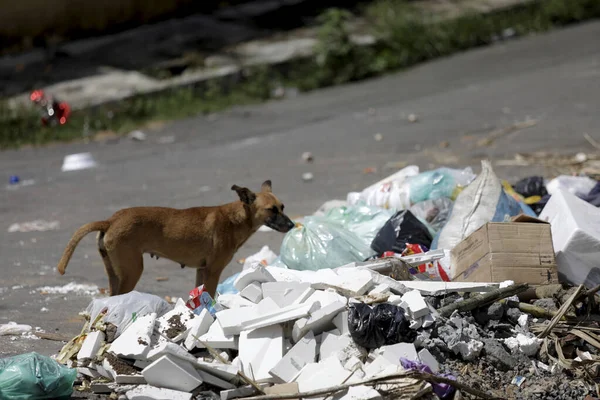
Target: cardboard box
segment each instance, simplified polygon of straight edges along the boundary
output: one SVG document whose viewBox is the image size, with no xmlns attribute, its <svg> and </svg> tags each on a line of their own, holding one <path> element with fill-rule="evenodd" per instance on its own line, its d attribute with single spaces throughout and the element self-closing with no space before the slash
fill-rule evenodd
<svg viewBox="0 0 600 400">
<path fill-rule="evenodd" d="M 465 282 L 499 282 L 511 280 L 517 283 L 545 284 L 558 282 L 557 271 L 550 224 L 538 219 L 523 215 L 519 215 L 510 222 L 488 223 L 474 232 L 456 246 L 451 252 L 451 268 L 454 281 Z"/>
</svg>

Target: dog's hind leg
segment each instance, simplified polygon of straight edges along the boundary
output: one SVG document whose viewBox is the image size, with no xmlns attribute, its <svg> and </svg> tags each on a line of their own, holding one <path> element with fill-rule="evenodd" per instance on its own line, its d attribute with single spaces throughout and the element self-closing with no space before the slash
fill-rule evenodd
<svg viewBox="0 0 600 400">
<path fill-rule="evenodd" d="M 109 292 L 111 296 L 117 294 L 119 286 L 119 279 L 115 272 L 111 261 L 105 246 L 104 241 L 105 232 L 99 232 L 97 235 L 97 242 L 98 250 L 102 258 L 109 281 Z"/>
<path fill-rule="evenodd" d="M 133 291 L 141 276 L 143 271 L 143 253 L 134 248 L 130 247 L 125 244 L 120 244 L 114 249 L 109 249 L 108 254 L 115 267 L 119 282 L 118 294 L 124 294 Z"/>
</svg>

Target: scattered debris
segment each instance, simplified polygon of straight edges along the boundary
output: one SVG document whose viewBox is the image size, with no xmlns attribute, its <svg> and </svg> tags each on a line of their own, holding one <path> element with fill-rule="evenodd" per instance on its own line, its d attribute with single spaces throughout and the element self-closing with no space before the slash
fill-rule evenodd
<svg viewBox="0 0 600 400">
<path fill-rule="evenodd" d="M 61 170 L 64 172 L 95 168 L 97 165 L 91 153 L 85 152 L 87 153 L 80 153 L 68 155 L 64 158 Z"/>
<path fill-rule="evenodd" d="M 314 160 L 314 158 L 311 152 L 304 152 L 301 157 L 304 162 L 308 163 L 312 163 Z"/>
<path fill-rule="evenodd" d="M 382 141 L 383 139 L 383 135 L 380 133 L 378 133 L 374 135 L 374 140 L 378 142 Z"/>
<path fill-rule="evenodd" d="M 41 294 L 70 294 L 70 293 L 86 295 L 95 295 L 99 293 L 98 285 L 82 284 L 78 284 L 74 282 L 71 282 L 65 285 L 51 287 L 49 286 L 41 287 L 37 289 Z"/>
<path fill-rule="evenodd" d="M 308 172 L 302 174 L 302 179 L 306 182 L 312 181 L 314 177 L 314 175 L 312 173 Z"/>
<path fill-rule="evenodd" d="M 135 131 L 130 132 L 127 136 L 131 139 L 135 141 L 144 141 L 147 139 L 147 135 L 142 131 L 138 130 L 133 130 Z"/>
<path fill-rule="evenodd" d="M 412 123 L 418 122 L 419 119 L 417 115 L 413 113 L 412 113 L 408 115 L 408 121 Z"/>
<path fill-rule="evenodd" d="M 60 222 L 58 221 L 35 220 L 30 222 L 16 223 L 12 224 L 8 229 L 8 233 L 19 232 L 35 232 L 33 231 L 41 232 L 60 229 Z"/>
</svg>

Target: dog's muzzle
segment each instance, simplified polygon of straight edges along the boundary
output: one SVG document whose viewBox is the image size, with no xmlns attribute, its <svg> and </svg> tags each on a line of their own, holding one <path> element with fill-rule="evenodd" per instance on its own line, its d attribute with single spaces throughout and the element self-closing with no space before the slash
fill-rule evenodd
<svg viewBox="0 0 600 400">
<path fill-rule="evenodd" d="M 272 229 L 282 233 L 286 233 L 295 227 L 294 223 L 287 215 L 279 214 L 275 216 L 266 220 L 265 225 Z"/>
</svg>

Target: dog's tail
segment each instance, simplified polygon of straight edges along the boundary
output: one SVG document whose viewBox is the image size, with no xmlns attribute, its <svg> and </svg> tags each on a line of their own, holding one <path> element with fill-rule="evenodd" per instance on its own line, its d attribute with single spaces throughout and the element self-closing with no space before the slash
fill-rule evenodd
<svg viewBox="0 0 600 400">
<path fill-rule="evenodd" d="M 64 252 L 58 264 L 57 268 L 60 274 L 64 275 L 67 265 L 78 244 L 83 237 L 92 232 L 97 231 L 105 232 L 110 226 L 110 221 L 98 221 L 96 222 L 92 222 L 82 226 L 75 232 L 68 243 Z"/>
</svg>

